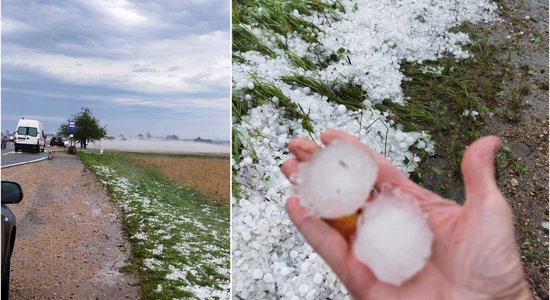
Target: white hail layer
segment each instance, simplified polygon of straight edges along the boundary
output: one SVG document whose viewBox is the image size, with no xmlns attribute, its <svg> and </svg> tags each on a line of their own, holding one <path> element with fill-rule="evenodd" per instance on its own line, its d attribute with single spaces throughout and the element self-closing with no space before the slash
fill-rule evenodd
<svg viewBox="0 0 550 300">
<path fill-rule="evenodd" d="M 460 45 L 468 42 L 468 36 L 462 33 L 451 33 L 447 30 L 466 21 L 474 22 L 491 21 L 496 6 L 486 1 L 471 0 L 465 1 L 400 1 L 389 0 L 385 1 L 342 1 L 347 11 L 341 20 L 325 24 L 325 17 L 317 15 L 302 17 L 313 22 L 325 32 L 319 38 L 322 47 L 312 47 L 297 36 L 277 37 L 286 42 L 294 53 L 307 57 L 327 56 L 341 48 L 347 49 L 350 53 L 340 61 L 331 63 L 328 68 L 316 72 L 306 71 L 295 67 L 276 45 L 272 34 L 254 27 L 250 28 L 277 56 L 273 59 L 254 51 L 240 54 L 247 62 L 233 64 L 233 91 L 245 101 L 253 101 L 250 91 L 255 86 L 249 74 L 253 74 L 262 81 L 272 82 L 289 98 L 310 114 L 316 138 L 326 128 L 337 128 L 351 133 L 381 153 L 405 173 L 413 172 L 419 160 L 409 149 L 413 147 L 433 153 L 433 144 L 426 133 L 403 132 L 400 125 L 393 122 L 387 113 L 382 113 L 372 108 L 372 104 L 387 98 L 400 103 L 405 103 L 400 86 L 405 78 L 399 69 L 401 61 L 419 62 L 437 59 L 450 54 L 460 58 L 468 58 L 468 53 L 462 51 Z M 279 170 L 279 164 L 290 157 L 286 149 L 287 143 L 296 136 L 308 137 L 308 133 L 301 126 L 300 121 L 287 119 L 270 103 L 252 109 L 235 127 L 240 133 L 244 147 L 239 164 L 232 163 L 236 173 L 233 183 L 240 188 L 240 199 L 232 199 L 233 211 L 233 271 L 232 276 L 233 294 L 245 298 L 273 298 L 277 296 L 285 299 L 350 298 L 334 274 L 303 240 L 290 223 L 282 206 L 290 193 L 290 185 Z M 313 93 L 307 88 L 294 87 L 282 82 L 279 77 L 298 73 L 327 82 L 346 83 L 350 81 L 360 86 L 368 95 L 364 102 L 367 108 L 354 113 L 341 105 L 328 102 L 326 97 Z"/>
</svg>

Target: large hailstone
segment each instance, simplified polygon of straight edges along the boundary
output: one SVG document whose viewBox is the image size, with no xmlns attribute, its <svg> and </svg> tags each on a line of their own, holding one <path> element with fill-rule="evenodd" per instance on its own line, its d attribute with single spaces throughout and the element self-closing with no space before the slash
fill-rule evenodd
<svg viewBox="0 0 550 300">
<path fill-rule="evenodd" d="M 353 214 L 363 205 L 369 196 L 377 176 L 378 167 L 375 162 L 365 150 L 353 144 L 335 139 L 331 144 L 313 154 L 311 161 L 300 164 L 297 180 L 298 184 L 297 188 L 301 205 L 312 215 L 328 219 L 334 219 Z"/>
<path fill-rule="evenodd" d="M 380 194 L 372 201 L 367 203 L 364 207 L 357 226 L 357 237 L 353 247 L 354 253 L 358 260 L 370 267 L 374 274 L 380 281 L 398 286 L 412 277 L 424 267 L 431 254 L 431 250 L 433 235 L 415 197 L 401 191 L 397 188 L 393 188 L 388 185 L 384 185 Z"/>
</svg>

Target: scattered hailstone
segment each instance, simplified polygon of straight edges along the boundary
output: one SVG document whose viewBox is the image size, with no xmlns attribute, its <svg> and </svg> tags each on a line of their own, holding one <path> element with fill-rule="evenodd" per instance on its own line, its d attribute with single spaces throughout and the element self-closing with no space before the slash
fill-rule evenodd
<svg viewBox="0 0 550 300">
<path fill-rule="evenodd" d="M 252 272 L 252 278 L 257 279 L 258 279 L 262 278 L 264 274 L 262 270 L 261 269 L 257 269 Z"/>
<path fill-rule="evenodd" d="M 381 193 L 372 201 L 367 203 L 363 208 L 362 214 L 358 222 L 357 233 L 357 238 L 353 246 L 353 250 L 356 257 L 370 268 L 380 281 L 398 286 L 412 277 L 423 268 L 431 254 L 431 250 L 433 235 L 415 197 L 396 188 L 392 188 L 389 184 L 383 184 Z"/>
<path fill-rule="evenodd" d="M 334 219 L 353 214 L 366 202 L 377 176 L 378 167 L 373 159 L 364 150 L 357 146 L 340 140 L 335 140 L 329 145 L 315 153 L 310 161 L 301 163 L 297 177 L 297 190 L 300 197 L 300 203 L 310 214 L 329 219 Z"/>
<path fill-rule="evenodd" d="M 347 110 L 345 106 L 341 104 L 337 107 L 337 109 L 340 114 L 344 114 L 346 111 Z"/>
<path fill-rule="evenodd" d="M 319 273 L 315 274 L 315 275 L 313 279 L 314 284 L 319 285 L 322 283 L 324 278 L 323 277 L 320 273 Z"/>
</svg>

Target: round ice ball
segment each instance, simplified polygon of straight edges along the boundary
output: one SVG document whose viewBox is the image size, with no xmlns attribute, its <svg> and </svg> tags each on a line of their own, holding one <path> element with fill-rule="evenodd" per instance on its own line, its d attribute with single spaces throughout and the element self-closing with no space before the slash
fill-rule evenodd
<svg viewBox="0 0 550 300">
<path fill-rule="evenodd" d="M 324 218 L 333 219 L 353 214 L 365 203 L 371 191 L 377 176 L 378 168 L 373 158 L 361 147 L 340 140 L 336 140 L 313 155 L 311 160 L 300 164 L 299 171 L 297 175 L 297 190 L 300 197 L 300 202 L 310 214 Z"/>
<path fill-rule="evenodd" d="M 357 237 L 353 247 L 354 254 L 358 260 L 367 265 L 380 281 L 398 286 L 412 277 L 424 267 L 431 254 L 433 235 L 425 217 L 420 209 L 415 197 L 401 191 L 397 188 L 393 188 L 383 185 L 381 193 L 375 199 L 364 206 L 357 227 Z"/>
</svg>

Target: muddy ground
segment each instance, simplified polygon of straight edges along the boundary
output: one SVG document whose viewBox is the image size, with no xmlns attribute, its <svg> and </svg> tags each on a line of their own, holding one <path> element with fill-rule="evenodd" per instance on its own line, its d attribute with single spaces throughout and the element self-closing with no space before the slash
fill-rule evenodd
<svg viewBox="0 0 550 300">
<path fill-rule="evenodd" d="M 67 154 L 61 150 L 56 150 L 51 160 L 6 169 L 2 170 L 2 180 L 12 180 L 21 184 L 24 192 L 24 198 L 21 203 L 9 206 L 17 217 L 17 235 L 11 263 L 11 274 L 10 299 L 120 299 L 137 297 L 136 279 L 119 271 L 127 259 L 128 245 L 124 238 L 120 227 L 118 210 L 94 175 L 86 171 L 77 156 Z"/>
</svg>

